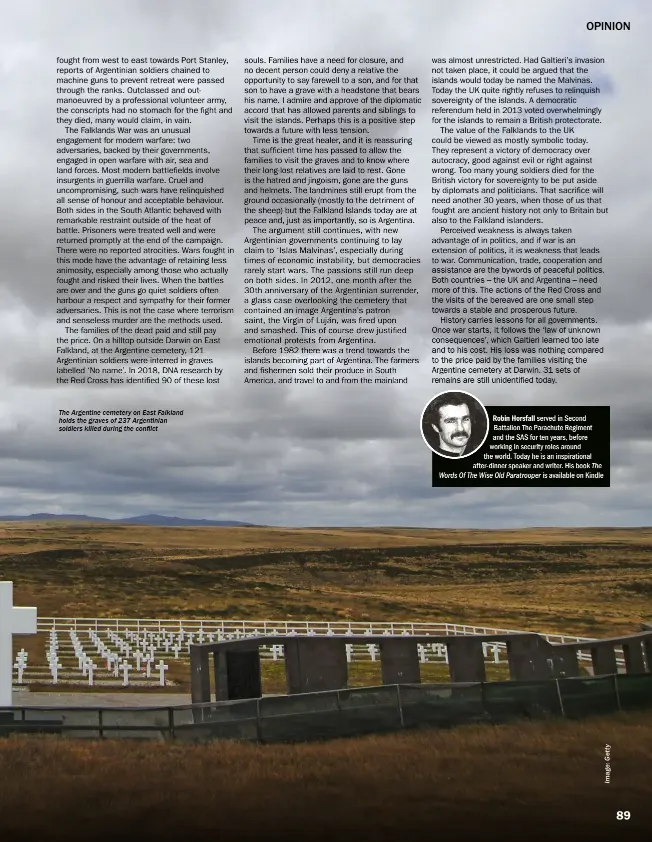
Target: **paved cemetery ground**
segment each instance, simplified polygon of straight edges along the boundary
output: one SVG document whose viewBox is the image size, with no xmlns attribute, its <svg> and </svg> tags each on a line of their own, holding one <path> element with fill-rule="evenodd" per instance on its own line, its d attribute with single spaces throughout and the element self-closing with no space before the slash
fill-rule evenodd
<svg viewBox="0 0 652 842">
<path fill-rule="evenodd" d="M 0 524 L 0 579 L 14 580 L 16 605 L 36 605 L 40 616 L 95 617 L 200 617 L 213 618 L 436 621 L 553 632 L 589 637 L 638 631 L 640 622 L 652 617 L 652 528 L 527 529 L 494 531 L 387 528 L 350 529 L 216 528 L 165 528 L 71 522 L 31 523 L 17 522 Z"/>
<path fill-rule="evenodd" d="M 40 707 L 76 707 L 93 706 L 122 707 L 126 706 L 145 707 L 191 705 L 190 693 L 173 693 L 163 691 L 156 693 L 149 692 L 145 693 L 136 691 L 128 692 L 123 691 L 101 693 L 88 688 L 88 692 L 81 693 L 64 690 L 60 692 L 34 692 L 30 690 L 13 690 L 13 706 Z"/>
<path fill-rule="evenodd" d="M 464 726 L 447 731 L 425 731 L 342 740 L 319 744 L 263 746 L 223 742 L 196 746 L 128 741 L 64 741 L 57 737 L 11 737 L 0 741 L 0 838 L 21 842 L 60 840 L 115 840 L 129 836 L 142 842 L 202 838 L 296 842 L 354 839 L 379 841 L 408 839 L 507 840 L 526 837 L 529 842 L 550 836 L 597 842 L 608 839 L 642 838 L 652 825 L 652 715 L 648 712 L 574 721 L 523 722 L 497 726 Z M 605 783 L 605 745 L 609 745 L 610 783 Z M 617 820 L 617 810 L 630 812 L 630 819 Z"/>
</svg>

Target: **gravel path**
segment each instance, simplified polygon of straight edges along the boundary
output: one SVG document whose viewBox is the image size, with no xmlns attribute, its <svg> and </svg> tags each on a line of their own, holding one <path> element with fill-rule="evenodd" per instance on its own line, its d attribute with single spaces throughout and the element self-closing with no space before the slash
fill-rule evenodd
<svg viewBox="0 0 652 842">
<path fill-rule="evenodd" d="M 68 693 L 32 692 L 24 690 L 13 691 L 13 705 L 18 706 L 96 707 L 165 707 L 191 704 L 190 694 L 156 693 Z"/>
</svg>

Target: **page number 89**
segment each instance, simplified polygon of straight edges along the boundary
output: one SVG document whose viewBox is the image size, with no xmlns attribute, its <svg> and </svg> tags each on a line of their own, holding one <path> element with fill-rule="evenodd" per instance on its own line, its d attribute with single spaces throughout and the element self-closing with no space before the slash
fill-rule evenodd
<svg viewBox="0 0 652 842">
<path fill-rule="evenodd" d="M 629 820 L 631 817 L 631 813 L 628 811 L 617 811 L 616 816 L 617 820 Z"/>
</svg>

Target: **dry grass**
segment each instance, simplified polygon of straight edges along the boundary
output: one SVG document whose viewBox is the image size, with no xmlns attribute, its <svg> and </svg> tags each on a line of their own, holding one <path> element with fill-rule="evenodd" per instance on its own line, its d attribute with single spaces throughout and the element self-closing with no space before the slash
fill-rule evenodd
<svg viewBox="0 0 652 842">
<path fill-rule="evenodd" d="M 624 839 L 652 826 L 652 716 L 649 712 L 582 721 L 519 722 L 501 726 L 465 726 L 449 731 L 424 731 L 295 746 L 218 743 L 200 746 L 152 743 L 67 741 L 51 736 L 0 739 L 0 839 L 15 841 L 137 838 L 139 842 L 190 839 L 202 832 L 230 840 L 393 840 L 449 835 L 454 840 L 531 839 L 561 831 L 576 840 Z M 0 578 L 14 580 L 17 604 L 37 604 L 41 616 L 206 617 L 443 621 L 592 635 L 637 631 L 641 622 L 652 618 L 652 529 L 542 529 L 499 531 L 394 529 L 171 529 L 57 523 L 3 524 L 0 534 Z M 374 683 L 379 664 L 351 664 L 351 685 Z M 264 664 L 265 692 L 282 690 L 283 664 Z M 612 745 L 612 782 L 604 784 L 604 744 Z M 446 667 L 426 666 L 424 680 L 435 680 Z M 617 809 L 633 813 L 628 823 L 615 820 Z"/>
<path fill-rule="evenodd" d="M 456 829 L 454 840 L 508 838 L 539 838 L 554 831 L 575 840 L 623 839 L 652 827 L 652 715 L 648 712 L 581 721 L 524 722 L 498 726 L 464 726 L 448 731 L 422 731 L 297 746 L 218 743 L 197 746 L 111 741 L 66 741 L 56 737 L 13 737 L 0 742 L 0 838 L 20 842 L 27 840 L 113 840 L 131 836 L 140 841 L 190 839 L 200 833 L 218 833 L 223 840 L 386 840 L 408 840 L 425 833 L 432 839 Z M 604 744 L 611 745 L 612 783 L 604 784 Z M 629 823 L 615 820 L 618 809 L 632 812 Z"/>
<path fill-rule="evenodd" d="M 0 578 L 14 579 L 17 603 L 37 605 L 42 616 L 200 617 L 268 619 L 313 619 L 442 621 L 593 636 L 639 631 L 640 622 L 652 618 L 652 529 L 534 529 L 484 531 L 397 529 L 166 528 L 53 522 L 45 524 L 5 523 L 0 541 Z"/>
</svg>

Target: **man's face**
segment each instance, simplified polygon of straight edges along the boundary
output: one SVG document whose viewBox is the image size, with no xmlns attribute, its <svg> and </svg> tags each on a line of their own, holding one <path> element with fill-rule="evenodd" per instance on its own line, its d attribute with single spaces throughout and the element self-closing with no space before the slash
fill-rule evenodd
<svg viewBox="0 0 652 842">
<path fill-rule="evenodd" d="M 471 432 L 471 420 L 468 405 L 445 405 L 439 408 L 440 419 L 438 429 L 441 444 L 444 449 L 461 450 L 468 442 Z"/>
</svg>

